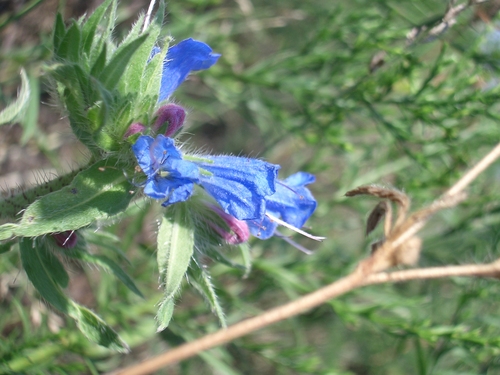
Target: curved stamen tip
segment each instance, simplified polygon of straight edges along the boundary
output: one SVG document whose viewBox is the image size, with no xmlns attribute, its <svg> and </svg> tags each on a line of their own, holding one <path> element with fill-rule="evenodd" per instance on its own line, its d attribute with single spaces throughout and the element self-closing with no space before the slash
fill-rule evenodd
<svg viewBox="0 0 500 375">
<path fill-rule="evenodd" d="M 266 212 L 266 216 L 271 220 L 282 226 L 283 226 L 304 236 L 316 241 L 321 242 L 327 238 L 325 237 L 315 236 L 304 231 L 291 225 L 276 217 Z"/>
</svg>

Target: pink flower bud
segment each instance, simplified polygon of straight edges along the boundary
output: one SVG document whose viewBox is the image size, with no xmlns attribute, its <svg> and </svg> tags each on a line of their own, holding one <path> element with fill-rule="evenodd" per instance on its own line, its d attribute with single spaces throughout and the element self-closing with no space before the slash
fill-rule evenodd
<svg viewBox="0 0 500 375">
<path fill-rule="evenodd" d="M 127 131 L 124 136 L 124 139 L 129 137 L 135 134 L 142 132 L 145 128 L 145 126 L 140 123 L 132 123 L 129 127 Z"/>
<path fill-rule="evenodd" d="M 182 126 L 184 122 L 186 116 L 186 112 L 181 106 L 174 104 L 170 103 L 159 108 L 157 112 L 157 118 L 153 126 L 153 130 L 156 132 L 164 133 L 165 136 L 170 137 L 176 133 Z"/>
<path fill-rule="evenodd" d="M 213 205 L 209 205 L 210 208 L 219 215 L 228 226 L 231 232 L 221 228 L 212 222 L 208 222 L 209 226 L 213 229 L 229 244 L 234 245 L 242 243 L 247 241 L 250 235 L 249 229 L 247 224 L 245 221 L 239 220 L 232 216 L 228 214 L 218 207 Z"/>
<path fill-rule="evenodd" d="M 74 231 L 67 231 L 63 232 L 57 233 L 52 233 L 51 235 L 54 239 L 59 247 L 69 249 L 75 247 L 77 243 L 78 238 L 76 232 Z"/>
</svg>

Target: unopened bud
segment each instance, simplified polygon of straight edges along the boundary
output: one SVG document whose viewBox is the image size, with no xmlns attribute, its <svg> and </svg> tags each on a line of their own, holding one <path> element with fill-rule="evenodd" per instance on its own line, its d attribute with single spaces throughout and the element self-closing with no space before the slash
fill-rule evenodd
<svg viewBox="0 0 500 375">
<path fill-rule="evenodd" d="M 138 123 L 132 123 L 129 127 L 127 131 L 124 136 L 124 139 L 129 137 L 135 134 L 143 132 L 143 131 L 145 128 L 145 126 L 140 123 L 136 122 Z"/>
<path fill-rule="evenodd" d="M 78 238 L 76 232 L 74 231 L 67 231 L 63 232 L 57 233 L 52 233 L 51 235 L 54 239 L 59 247 L 69 249 L 75 247 L 77 243 Z"/>
<path fill-rule="evenodd" d="M 247 241 L 250 235 L 250 232 L 247 224 L 245 221 L 239 220 L 232 216 L 228 214 L 218 207 L 213 205 L 208 206 L 220 216 L 223 220 L 228 226 L 230 230 L 230 232 L 221 228 L 215 224 L 211 222 L 207 223 L 229 244 L 234 245 L 242 243 Z"/>
<path fill-rule="evenodd" d="M 171 103 L 159 108 L 157 112 L 157 118 L 153 127 L 153 130 L 158 133 L 163 134 L 168 137 L 170 137 L 176 133 L 182 126 L 184 122 L 186 116 L 186 112 L 181 106 Z"/>
</svg>

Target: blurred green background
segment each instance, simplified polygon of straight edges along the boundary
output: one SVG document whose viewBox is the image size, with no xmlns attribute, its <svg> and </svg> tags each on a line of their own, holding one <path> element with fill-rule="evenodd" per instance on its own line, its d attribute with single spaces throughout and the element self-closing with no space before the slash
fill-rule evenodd
<svg viewBox="0 0 500 375">
<path fill-rule="evenodd" d="M 307 256 L 278 238 L 250 243 L 253 262 L 251 273 L 207 262 L 229 323 L 234 323 L 310 292 L 347 274 L 369 251 L 369 244 L 382 236 L 379 229 L 366 240 L 363 232 L 367 214 L 378 202 L 371 197 L 345 198 L 345 192 L 359 185 L 373 183 L 401 189 L 411 197 L 415 209 L 430 203 L 500 140 L 499 98 L 500 38 L 496 1 L 466 9 L 443 34 L 433 37 L 427 31 L 446 14 L 446 1 L 352 0 L 348 1 L 174 0 L 167 3 L 168 15 L 164 31 L 178 41 L 190 37 L 207 42 L 222 57 L 212 69 L 194 75 L 175 92 L 174 101 L 189 109 L 186 142 L 212 152 L 251 155 L 282 165 L 281 178 L 300 170 L 316 174 L 317 182 L 311 186 L 319 207 L 308 223 L 311 232 L 328 238 L 321 244 L 293 237 L 315 254 Z M 499 282 L 495 279 L 451 279 L 365 287 L 288 321 L 277 324 L 160 372 L 171 374 L 500 374 Z M 113 225 L 110 231 L 87 232 L 86 239 L 95 252 L 102 252 L 118 261 L 136 281 L 147 300 L 132 295 L 116 278 L 93 267 L 67 260 L 72 280 L 67 292 L 71 297 L 95 310 L 123 336 L 133 351 L 128 355 L 118 355 L 87 342 L 73 324 L 45 306 L 27 280 L 16 252 L 0 254 L 0 372 L 25 374 L 95 374 L 131 364 L 218 329 L 218 320 L 187 282 L 168 330 L 155 334 L 155 304 L 160 298 L 154 248 L 157 211 L 136 214 Z M 41 66 L 49 56 L 50 33 L 57 9 L 67 18 L 77 18 L 95 8 L 100 1 L 0 1 L 0 108 L 15 98 L 21 66 L 28 71 L 35 94 L 23 123 L 0 128 L 0 173 L 4 190 L 42 180 L 84 164 L 87 156 L 84 147 L 76 143 L 64 114 L 50 98 Z M 468 199 L 458 207 L 437 214 L 422 232 L 423 248 L 420 266 L 491 262 L 498 257 L 500 233 L 500 169 L 497 163 L 471 185 Z M 121 1 L 116 39 L 121 39 L 140 11 L 146 11 L 148 1 Z M 413 27 L 430 25 L 413 44 L 406 40 Z"/>
</svg>

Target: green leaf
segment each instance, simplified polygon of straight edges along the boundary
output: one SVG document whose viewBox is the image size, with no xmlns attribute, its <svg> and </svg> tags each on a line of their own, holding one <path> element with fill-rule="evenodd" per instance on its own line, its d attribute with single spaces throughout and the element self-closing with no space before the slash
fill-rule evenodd
<svg viewBox="0 0 500 375">
<path fill-rule="evenodd" d="M 73 21 L 73 23 L 68 30 L 61 43 L 56 51 L 56 55 L 62 59 L 71 61 L 76 62 L 80 62 L 81 44 L 81 32 L 79 27 L 77 23 Z"/>
<path fill-rule="evenodd" d="M 144 41 L 147 39 L 148 35 L 146 34 L 125 45 L 121 45 L 108 63 L 106 67 L 102 72 L 99 77 L 100 80 L 107 89 L 111 90 L 115 88 L 127 67 L 129 61 L 134 54 Z"/>
<path fill-rule="evenodd" d="M 160 225 L 157 240 L 158 245 L 157 258 L 161 283 L 164 289 L 164 298 L 160 304 L 160 308 L 157 317 L 160 331 L 167 327 L 172 316 L 175 294 L 179 289 L 183 278 L 188 268 L 193 253 L 194 241 L 194 229 L 192 219 L 186 203 L 182 202 L 169 207 Z"/>
<path fill-rule="evenodd" d="M 173 299 L 165 299 L 160 302 L 157 314 L 157 318 L 158 324 L 157 332 L 160 332 L 167 328 L 173 314 L 175 304 Z"/>
<path fill-rule="evenodd" d="M 22 263 L 27 275 L 29 279 L 42 297 L 57 309 L 75 319 L 78 327 L 87 338 L 101 345 L 120 352 L 126 352 L 129 350 L 127 344 L 121 340 L 117 333 L 96 315 L 86 308 L 79 305 L 71 300 L 63 293 L 50 271 L 47 267 L 47 263 L 43 260 L 43 254 L 50 251 L 47 247 L 45 240 L 38 240 L 26 238 L 20 239 L 20 250 Z"/>
<path fill-rule="evenodd" d="M 97 28 L 102 21 L 108 8 L 110 4 L 113 0 L 106 0 L 97 8 L 95 10 L 85 23 L 82 28 L 82 46 L 84 51 L 89 55 L 93 49 L 100 54 L 101 46 L 105 43 L 106 39 L 106 35 L 101 35 L 97 38 L 95 38 Z M 110 16 L 107 22 L 112 21 Z M 107 32 L 108 28 L 105 28 L 105 33 Z"/>
<path fill-rule="evenodd" d="M 188 272 L 190 276 L 189 280 L 190 284 L 194 286 L 197 291 L 201 294 L 210 306 L 212 311 L 218 318 L 222 327 L 227 327 L 227 323 L 226 321 L 224 312 L 221 306 L 209 273 L 205 270 L 197 266 L 189 268 Z"/>
<path fill-rule="evenodd" d="M 98 344 L 113 350 L 123 353 L 127 353 L 131 350 L 128 346 L 112 328 L 108 325 L 98 316 L 88 309 L 75 303 L 74 302 L 75 318 L 78 327 L 85 336 Z"/>
<path fill-rule="evenodd" d="M 146 68 L 149 63 L 150 56 L 153 48 L 156 44 L 162 28 L 164 19 L 165 5 L 163 1 L 158 4 L 158 9 L 153 20 L 147 29 L 148 38 L 140 47 L 129 63 L 126 71 L 121 80 L 121 82 L 126 92 L 134 92 L 139 93 L 140 91 L 144 74 Z M 136 24 L 142 26 L 141 18 Z M 127 38 L 133 35 L 131 30 L 131 32 Z"/>
<path fill-rule="evenodd" d="M 57 257 L 46 247 L 43 247 L 37 250 L 37 254 L 40 261 L 44 267 L 53 279 L 60 287 L 65 288 L 68 286 L 69 281 L 69 277 L 63 265 Z"/>
<path fill-rule="evenodd" d="M 168 42 L 166 42 L 161 52 L 156 54 L 149 62 L 146 67 L 143 76 L 141 80 L 140 91 L 141 96 L 150 95 L 158 95 L 160 90 L 161 82 L 160 78 L 162 74 L 163 68 L 163 62 L 167 54 L 168 50 Z M 168 40 L 170 41 L 170 37 Z"/>
<path fill-rule="evenodd" d="M 30 75 L 29 80 L 30 87 L 29 89 L 31 94 L 28 101 L 27 106 L 24 117 L 21 121 L 21 123 L 23 126 L 23 133 L 20 143 L 24 145 L 35 135 L 38 129 L 37 125 L 38 121 L 39 108 L 40 98 L 40 88 L 39 81 L 38 77 L 33 77 L 33 75 Z"/>
<path fill-rule="evenodd" d="M 24 238 L 20 238 L 19 243 L 22 264 L 29 279 L 33 285 L 44 299 L 56 308 L 62 312 L 69 315 L 72 311 L 71 301 L 64 295 L 54 279 L 51 275 L 50 270 L 46 268 L 46 264 L 43 260 L 44 252 L 49 251 L 46 246 L 44 240 L 39 240 Z"/>
<path fill-rule="evenodd" d="M 121 281 L 133 292 L 139 296 L 144 297 L 133 281 L 114 261 L 107 257 L 102 255 L 95 255 L 79 249 L 74 249 L 70 251 L 64 251 L 64 255 L 87 262 L 99 265 L 99 266 L 108 271 L 110 271 Z"/>
<path fill-rule="evenodd" d="M 60 50 L 59 49 L 61 44 L 66 34 L 66 30 L 62 16 L 60 13 L 57 13 L 54 28 L 53 41 L 53 45 L 54 51 Z"/>
<path fill-rule="evenodd" d="M 105 67 L 106 63 L 107 55 L 107 50 L 106 45 L 104 45 L 101 52 L 97 58 L 91 69 L 90 74 L 95 77 L 98 77 L 102 72 Z"/>
<path fill-rule="evenodd" d="M 44 196 L 32 204 L 26 209 L 20 222 L 13 231 L 14 235 L 34 237 L 48 233 L 61 232 L 69 230 L 75 230 L 91 224 L 100 219 L 105 219 L 122 211 L 127 207 L 133 195 L 134 187 L 127 180 L 120 168 L 109 166 L 109 160 L 103 160 L 93 165 L 76 176 L 70 185 Z"/>
<path fill-rule="evenodd" d="M 108 44 L 108 49 L 111 49 L 112 41 L 112 33 L 115 26 L 117 6 L 117 0 L 109 0 L 100 5 L 106 7 L 106 11 L 107 10 L 99 20 L 96 30 L 100 31 L 88 39 L 92 42 L 89 52 L 89 66 L 92 66 L 96 59 L 99 54 L 100 54 L 104 44 Z M 111 3 L 111 6 L 108 11 L 109 3 Z M 82 27 L 85 28 L 87 24 Z M 88 41 L 85 42 L 88 44 Z"/>
<path fill-rule="evenodd" d="M 10 251 L 17 241 L 13 240 L 2 243 L 0 243 L 0 254 L 2 254 Z"/>
<path fill-rule="evenodd" d="M 14 102 L 10 104 L 0 112 L 0 125 L 12 123 L 15 120 L 23 113 L 27 106 L 30 98 L 30 87 L 28 78 L 26 73 L 23 68 L 21 71 L 21 89 L 19 93 L 18 97 Z"/>
</svg>

